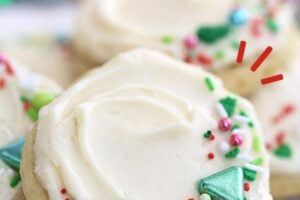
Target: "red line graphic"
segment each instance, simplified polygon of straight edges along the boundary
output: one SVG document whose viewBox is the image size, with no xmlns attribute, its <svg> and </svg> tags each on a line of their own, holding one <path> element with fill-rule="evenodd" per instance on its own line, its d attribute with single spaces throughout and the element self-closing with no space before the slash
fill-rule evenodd
<svg viewBox="0 0 300 200">
<path fill-rule="evenodd" d="M 275 75 L 261 79 L 261 84 L 264 85 L 272 83 L 278 81 L 283 80 L 283 75 L 281 74 L 277 74 L 279 75 Z"/>
<path fill-rule="evenodd" d="M 251 71 L 255 72 L 264 61 L 269 55 L 272 51 L 273 50 L 272 47 L 268 46 L 264 51 L 257 59 L 254 63 L 251 68 Z"/>
</svg>

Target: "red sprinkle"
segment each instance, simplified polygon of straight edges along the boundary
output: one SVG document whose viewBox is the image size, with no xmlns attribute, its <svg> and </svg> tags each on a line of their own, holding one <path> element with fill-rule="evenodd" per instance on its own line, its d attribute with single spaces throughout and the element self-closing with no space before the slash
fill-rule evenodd
<svg viewBox="0 0 300 200">
<path fill-rule="evenodd" d="M 287 116 L 295 111 L 295 107 L 291 104 L 287 104 L 287 105 L 283 107 L 280 113 L 272 119 L 272 123 L 276 124 L 280 122 L 282 120 Z"/>
<path fill-rule="evenodd" d="M 0 79 L 0 89 L 3 89 L 5 86 L 5 80 L 4 79 Z"/>
<path fill-rule="evenodd" d="M 273 18 L 277 15 L 278 11 L 277 7 L 273 6 L 274 7 L 270 7 L 268 11 L 268 16 L 271 18 Z"/>
<path fill-rule="evenodd" d="M 190 198 L 187 200 L 196 200 L 194 198 Z"/>
<path fill-rule="evenodd" d="M 214 159 L 215 155 L 213 153 L 209 153 L 207 156 L 209 160 L 210 158 L 210 160 Z"/>
<path fill-rule="evenodd" d="M 266 148 L 269 150 L 273 149 L 272 148 L 272 144 L 270 143 L 266 143 Z"/>
<path fill-rule="evenodd" d="M 4 64 L 6 64 L 6 72 L 10 75 L 14 75 L 14 72 L 10 64 L 8 62 Z"/>
<path fill-rule="evenodd" d="M 278 146 L 279 144 L 279 146 L 283 144 L 284 142 L 285 136 L 284 132 L 279 132 L 276 137 L 276 142 Z"/>
<path fill-rule="evenodd" d="M 211 65 L 213 61 L 211 61 L 213 60 L 206 55 L 204 54 L 199 54 L 197 58 L 198 62 L 201 64 L 205 65 L 206 66 Z"/>
<path fill-rule="evenodd" d="M 24 110 L 27 111 L 31 106 L 32 105 L 28 102 L 24 102 L 23 105 Z"/>
<path fill-rule="evenodd" d="M 245 183 L 244 185 L 244 189 L 246 192 L 250 191 L 250 184 L 249 183 Z"/>
<path fill-rule="evenodd" d="M 209 138 L 209 140 L 213 141 L 215 139 L 215 135 L 211 134 Z"/>
<path fill-rule="evenodd" d="M 9 75 L 13 75 L 14 73 L 14 72 L 8 60 L 7 60 L 6 56 L 0 53 L 0 63 L 4 65 L 6 71 Z"/>
<path fill-rule="evenodd" d="M 191 56 L 187 55 L 186 55 L 184 59 L 185 62 L 188 63 L 192 63 L 192 59 Z"/>
<path fill-rule="evenodd" d="M 61 191 L 62 194 L 66 194 L 67 193 L 67 189 L 66 188 L 62 188 Z"/>
<path fill-rule="evenodd" d="M 261 32 L 261 28 L 263 24 L 263 19 L 261 18 L 258 18 L 254 19 L 251 23 L 251 32 L 254 37 L 260 37 L 262 33 Z"/>
</svg>

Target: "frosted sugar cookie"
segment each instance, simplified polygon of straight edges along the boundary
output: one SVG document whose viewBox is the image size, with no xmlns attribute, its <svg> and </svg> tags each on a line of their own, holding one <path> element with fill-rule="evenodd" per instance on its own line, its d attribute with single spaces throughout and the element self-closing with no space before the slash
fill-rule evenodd
<svg viewBox="0 0 300 200">
<path fill-rule="evenodd" d="M 160 199 L 188 200 L 219 199 L 229 200 L 258 199 L 272 199 L 269 190 L 269 182 L 268 157 L 261 136 L 261 130 L 253 109 L 249 102 L 225 90 L 220 81 L 215 77 L 199 68 L 195 68 L 152 50 L 140 49 L 122 54 L 84 77 L 60 96 L 54 102 L 43 108 L 36 129 L 28 136 L 24 149 L 21 173 L 25 195 L 28 200 L 61 199 L 129 199 L 134 200 L 143 199 L 147 200 Z"/>
</svg>

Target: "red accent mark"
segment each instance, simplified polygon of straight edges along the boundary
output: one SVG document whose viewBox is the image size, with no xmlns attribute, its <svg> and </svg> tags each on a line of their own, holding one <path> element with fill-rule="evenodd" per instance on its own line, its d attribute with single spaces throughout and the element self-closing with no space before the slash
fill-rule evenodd
<svg viewBox="0 0 300 200">
<path fill-rule="evenodd" d="M 244 41 L 240 41 L 240 44 L 238 54 L 236 60 L 237 63 L 242 63 L 243 62 L 244 52 L 245 54 L 246 42 Z"/>
<path fill-rule="evenodd" d="M 275 75 L 261 79 L 261 84 L 264 85 L 268 84 L 282 80 L 284 79 L 282 78 L 284 78 L 282 74 L 277 74 L 279 75 Z"/>
<path fill-rule="evenodd" d="M 254 37 L 260 37 L 262 33 L 261 30 L 261 26 L 263 25 L 264 21 L 262 18 L 256 18 L 252 21 L 251 22 L 251 32 Z"/>
<path fill-rule="evenodd" d="M 263 62 L 269 55 L 272 51 L 273 50 L 272 47 L 268 46 L 264 51 L 257 59 L 251 67 L 251 71 L 255 72 Z"/>
<path fill-rule="evenodd" d="M 244 185 L 244 189 L 246 192 L 250 191 L 250 184 L 246 182 Z"/>
<path fill-rule="evenodd" d="M 206 156 L 209 157 L 207 158 L 211 160 L 215 158 L 213 157 L 215 157 L 213 153 L 210 153 Z"/>
</svg>

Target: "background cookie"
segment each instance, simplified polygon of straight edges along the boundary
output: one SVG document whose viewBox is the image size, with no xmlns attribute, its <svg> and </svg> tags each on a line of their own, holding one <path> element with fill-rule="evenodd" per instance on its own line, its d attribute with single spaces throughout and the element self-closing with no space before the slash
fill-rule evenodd
<svg viewBox="0 0 300 200">
<path fill-rule="evenodd" d="M 61 88 L 54 82 L 30 71 L 26 67 L 21 66 L 10 60 L 4 55 L 0 53 L 0 103 L 2 106 L 0 110 L 0 190 L 0 199 L 12 199 L 18 197 L 19 200 L 22 196 L 19 171 L 22 146 L 25 143 L 23 138 L 32 125 L 38 118 L 38 113 L 41 107 L 52 101 L 54 97 L 61 92 Z"/>
<path fill-rule="evenodd" d="M 252 99 L 252 101 L 257 110 L 260 119 L 263 125 L 266 144 L 271 156 L 271 170 L 273 175 L 275 175 L 272 182 L 274 186 L 274 192 L 275 196 L 285 196 L 288 194 L 296 194 L 300 195 L 299 187 L 300 185 L 300 148 L 299 150 L 300 134 L 299 125 L 298 121 L 300 117 L 300 103 L 299 105 L 300 95 L 299 90 L 300 84 L 299 77 L 300 73 L 299 68 L 300 61 L 299 56 L 300 50 L 299 41 L 296 41 L 297 49 L 294 53 L 293 59 L 289 62 L 289 70 L 284 73 L 284 80 L 279 83 L 271 85 L 262 89 L 256 93 Z"/>
<path fill-rule="evenodd" d="M 293 21 L 289 7 L 276 1 L 243 1 L 227 0 L 220 3 L 216 0 L 208 2 L 201 0 L 193 0 L 177 1 L 161 0 L 149 1 L 133 0 L 129 1 L 109 0 L 100 1 L 96 0 L 89 2 L 83 7 L 75 24 L 75 30 L 73 34 L 73 41 L 77 54 L 94 66 L 104 62 L 123 51 L 137 47 L 144 46 L 160 50 L 177 58 L 199 66 L 216 73 L 223 79 L 227 87 L 241 94 L 249 94 L 260 86 L 257 82 L 260 78 L 275 72 L 285 65 L 292 47 L 290 40 L 293 36 L 294 30 L 289 29 L 293 26 Z M 268 45 L 274 47 L 274 52 L 269 58 L 263 70 L 256 73 L 254 79 L 248 79 L 249 67 Z M 240 40 L 246 40 L 248 44 L 243 65 L 236 65 L 236 54 Z"/>
</svg>

